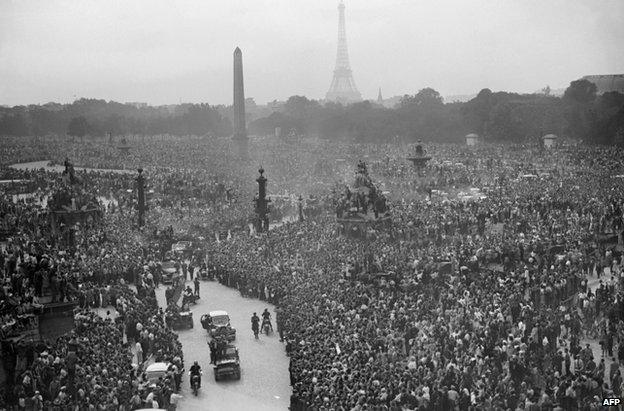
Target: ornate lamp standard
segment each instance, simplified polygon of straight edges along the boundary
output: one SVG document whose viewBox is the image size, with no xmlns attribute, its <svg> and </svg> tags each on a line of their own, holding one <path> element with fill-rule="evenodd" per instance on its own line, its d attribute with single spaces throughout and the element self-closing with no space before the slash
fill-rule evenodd
<svg viewBox="0 0 624 411">
<path fill-rule="evenodd" d="M 266 185 L 268 180 L 263 176 L 264 170 L 261 166 L 259 170 L 260 176 L 256 180 L 258 184 L 258 193 L 257 198 L 254 199 L 255 205 L 255 211 L 257 215 L 256 228 L 256 232 L 264 232 L 269 230 L 269 208 L 268 203 L 272 201 L 266 198 Z"/>
</svg>

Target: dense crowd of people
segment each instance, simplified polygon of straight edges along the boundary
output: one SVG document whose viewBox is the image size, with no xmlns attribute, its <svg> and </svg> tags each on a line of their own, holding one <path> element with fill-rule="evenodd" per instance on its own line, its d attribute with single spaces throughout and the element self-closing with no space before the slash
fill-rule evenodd
<svg viewBox="0 0 624 411">
<path fill-rule="evenodd" d="M 8 169 L 4 173 L 29 178 L 37 184 L 37 191 L 27 198 L 4 195 L 0 201 L 0 209 L 3 225 L 3 246 L 0 255 L 0 272 L 2 279 L 0 306 L 2 317 L 3 365 L 10 387 L 0 398 L 0 407 L 12 406 L 18 409 L 46 410 L 93 409 L 137 409 L 158 402 L 166 407 L 169 403 L 171 393 L 178 389 L 171 377 L 154 384 L 141 375 L 143 361 L 133 365 L 136 355 L 135 343 L 141 346 L 141 356 L 152 360 L 177 362 L 182 368 L 182 350 L 176 335 L 165 326 L 162 312 L 157 306 L 148 265 L 156 258 L 133 231 L 132 216 L 110 211 L 100 220 L 76 226 L 73 241 L 55 238 L 49 227 L 49 213 L 57 209 L 55 202 L 50 200 L 59 197 L 59 192 L 79 192 L 89 198 L 101 198 L 92 205 L 105 209 L 105 202 L 113 200 L 118 204 L 130 182 L 116 175 L 87 173 L 77 187 L 59 181 L 60 175 L 43 171 L 19 171 Z M 74 307 L 74 331 L 54 341 L 45 341 L 34 345 L 11 338 L 39 329 L 33 318 L 42 312 L 44 301 L 54 303 L 72 303 Z M 97 312 L 98 307 L 107 310 L 107 316 Z M 136 293 L 127 286 L 130 282 L 136 286 Z M 110 315 L 111 310 L 116 313 L 114 321 Z"/>
<path fill-rule="evenodd" d="M 291 409 L 437 409 L 598 409 L 603 398 L 622 395 L 621 366 L 624 362 L 624 276 L 621 231 L 624 226 L 624 166 L 621 149 L 569 145 L 550 151 L 532 147 L 486 145 L 474 148 L 432 144 L 426 148 L 431 161 L 419 176 L 404 159 L 410 150 L 400 146 L 302 142 L 297 146 L 270 140 L 253 142 L 247 160 L 237 157 L 229 142 L 193 139 L 150 140 L 126 157 L 99 154 L 111 151 L 104 143 L 75 144 L 68 151 L 78 167 L 120 168 L 130 160 L 146 169 L 148 188 L 154 191 L 144 233 L 132 228 L 133 175 L 88 172 L 88 189 L 107 209 L 102 222 L 80 229 L 72 249 L 45 243 L 45 220 L 36 218 L 57 183 L 52 172 L 2 169 L 9 176 L 41 182 L 36 203 L 25 203 L 5 197 L 0 204 L 5 229 L 13 232 L 3 254 L 4 301 L 36 311 L 42 283 L 60 300 L 79 300 L 75 333 L 60 340 L 29 367 L 12 376 L 20 382 L 8 401 L 32 400 L 78 404 L 103 404 L 111 409 L 130 409 L 148 397 L 165 406 L 172 382 L 162 382 L 151 396 L 142 389 L 142 377 L 130 367 L 132 356 L 129 343 L 120 348 L 121 336 L 140 345 L 142 352 L 171 360 L 182 355 L 174 334 L 167 329 L 149 291 L 153 283 L 148 273 L 158 256 L 146 244 L 145 233 L 171 226 L 177 234 L 202 237 L 208 268 L 222 284 L 239 289 L 243 295 L 266 300 L 278 306 L 277 326 L 290 358 Z M 336 221 L 336 196 L 343 194 L 340 188 L 353 183 L 353 170 L 360 159 L 367 163 L 371 179 L 387 199 L 393 224 L 386 228 L 369 227 L 355 235 Z M 307 214 L 303 222 L 284 224 L 263 235 L 249 230 L 257 165 L 261 163 L 268 173 L 269 193 L 314 195 L 324 212 Z M 113 352 L 113 364 L 100 364 L 100 356 L 88 359 L 85 337 Z M 68 345 L 75 347 L 80 366 L 72 370 L 85 384 L 69 387 Z M 100 317 L 88 308 L 116 306 L 120 316 L 113 320 Z M 43 159 L 64 159 L 64 144 L 50 145 Z M 278 219 L 296 209 L 296 201 L 284 201 Z M 134 282 L 147 299 L 138 299 L 123 283 Z M 4 325 L 17 318 L 16 310 L 2 319 Z M 16 151 L 9 150 L 0 157 L 6 163 Z M 592 349 L 588 341 L 600 341 L 601 350 Z M 137 334 L 137 322 L 147 329 Z M 478 191 L 480 196 L 460 195 Z"/>
<path fill-rule="evenodd" d="M 621 395 L 622 381 L 618 365 L 624 357 L 613 355 L 613 346 L 623 340 L 621 251 L 615 243 L 600 242 L 601 235 L 617 234 L 621 228 L 623 186 L 612 170 L 593 170 L 585 176 L 577 174 L 583 167 L 555 172 L 558 161 L 522 168 L 521 152 L 482 166 L 500 176 L 486 197 L 474 202 L 451 199 L 396 201 L 392 210 L 395 220 L 392 230 L 372 232 L 366 239 L 341 237 L 332 219 L 309 221 L 302 225 L 280 227 L 265 237 L 245 237 L 214 245 L 215 269 L 222 283 L 240 289 L 242 293 L 276 303 L 280 308 L 279 326 L 288 343 L 294 409 L 363 409 L 370 406 L 394 409 L 509 409 L 598 407 L 602 398 Z M 596 318 L 603 319 L 599 333 L 605 352 L 595 352 L 581 343 Z M 587 275 L 604 277 L 596 291 L 588 287 Z M 523 177 L 539 167 L 551 167 L 541 178 Z M 606 371 L 605 353 L 614 358 Z"/>
</svg>

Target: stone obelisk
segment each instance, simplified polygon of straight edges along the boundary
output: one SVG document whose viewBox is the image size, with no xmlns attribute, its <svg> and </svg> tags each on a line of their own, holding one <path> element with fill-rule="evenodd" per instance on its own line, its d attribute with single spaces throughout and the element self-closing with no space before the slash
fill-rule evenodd
<svg viewBox="0 0 624 411">
<path fill-rule="evenodd" d="M 234 50 L 233 65 L 233 139 L 238 142 L 242 142 L 247 140 L 246 124 L 245 117 L 245 103 L 243 78 L 242 53 L 239 47 Z"/>
</svg>

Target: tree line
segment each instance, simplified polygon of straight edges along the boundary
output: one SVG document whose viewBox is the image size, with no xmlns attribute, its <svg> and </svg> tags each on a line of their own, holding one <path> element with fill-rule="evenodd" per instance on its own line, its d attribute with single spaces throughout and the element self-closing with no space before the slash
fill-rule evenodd
<svg viewBox="0 0 624 411">
<path fill-rule="evenodd" d="M 280 127 L 283 134 L 293 133 L 301 135 L 315 134 L 323 138 L 375 143 L 392 142 L 397 140 L 409 142 L 421 141 L 458 142 L 468 133 L 476 133 L 486 140 L 520 143 L 540 141 L 542 136 L 549 133 L 601 144 L 624 144 L 624 94 L 611 92 L 598 96 L 595 84 L 585 80 L 578 80 L 571 83 L 562 97 L 551 96 L 548 87 L 540 93 L 522 94 L 481 90 L 476 97 L 465 103 L 445 103 L 438 92 L 430 88 L 426 88 L 413 95 L 405 95 L 395 107 L 387 108 L 373 102 L 366 101 L 345 106 L 333 103 L 322 104 L 302 96 L 292 96 L 285 104 L 281 111 L 251 122 L 249 129 L 252 134 L 273 134 L 276 127 Z"/>
<path fill-rule="evenodd" d="M 282 135 L 317 135 L 321 138 L 370 143 L 430 141 L 458 142 L 468 133 L 478 133 L 484 140 L 521 143 L 538 141 L 543 135 L 551 133 L 598 144 L 624 144 L 624 95 L 616 92 L 597 95 L 596 85 L 586 80 L 572 81 L 562 97 L 551 96 L 548 87 L 542 93 L 522 94 L 481 90 L 476 97 L 466 103 L 445 103 L 437 90 L 425 88 L 413 95 L 405 95 L 395 107 L 387 108 L 374 102 L 368 101 L 347 105 L 312 100 L 302 96 L 291 96 L 279 110 L 249 122 L 249 134 L 270 135 L 279 127 Z M 10 108 L 0 107 L 0 135 L 24 136 L 53 134 L 78 136 L 91 135 L 155 134 L 228 136 L 232 134 L 229 107 L 204 104 L 185 104 L 156 107 L 137 107 L 133 105 L 94 99 L 81 99 L 69 104 L 50 103 L 43 105 L 18 106 Z"/>
<path fill-rule="evenodd" d="M 96 99 L 79 99 L 70 104 L 49 103 L 44 105 L 17 106 L 9 108 L 0 107 L 0 135 L 23 136 L 33 135 L 38 136 L 52 134 L 82 137 L 86 135 L 96 136 L 134 134 L 156 135 L 161 134 L 184 135 L 205 135 L 226 136 L 232 133 L 231 123 L 222 113 L 227 110 L 222 106 L 211 106 L 207 104 L 185 104 L 155 107 L 126 104 Z"/>
</svg>

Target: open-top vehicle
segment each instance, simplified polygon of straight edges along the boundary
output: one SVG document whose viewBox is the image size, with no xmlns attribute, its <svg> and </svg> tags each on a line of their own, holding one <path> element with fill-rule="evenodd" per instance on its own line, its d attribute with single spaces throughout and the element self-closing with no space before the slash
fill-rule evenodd
<svg viewBox="0 0 624 411">
<path fill-rule="evenodd" d="M 225 337 L 229 341 L 235 340 L 236 336 L 236 329 L 232 328 L 230 324 L 230 319 L 228 313 L 222 310 L 217 310 L 203 315 L 201 318 L 202 327 L 207 330 L 210 337 L 214 338 L 220 336 Z"/>
<path fill-rule="evenodd" d="M 168 260 L 161 263 L 161 276 L 162 280 L 161 280 L 163 284 L 171 284 L 176 276 L 178 276 L 178 271 L 176 266 L 176 262 L 172 260 Z"/>
<path fill-rule="evenodd" d="M 237 380 L 241 378 L 240 363 L 238 349 L 234 345 L 228 344 L 218 355 L 214 369 L 215 381 L 219 381 L 224 378 L 233 377 Z"/>
<path fill-rule="evenodd" d="M 180 310 L 171 309 L 174 305 L 170 305 L 167 309 L 165 313 L 165 324 L 174 330 L 177 330 L 189 328 L 194 328 L 192 313 L 188 307 L 188 305 L 184 305 Z"/>
</svg>

